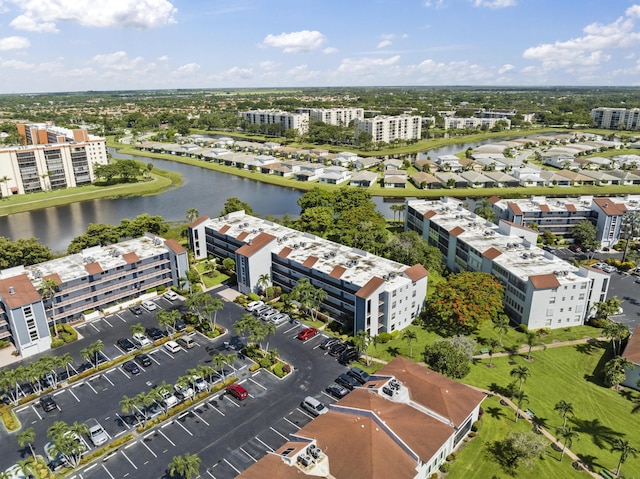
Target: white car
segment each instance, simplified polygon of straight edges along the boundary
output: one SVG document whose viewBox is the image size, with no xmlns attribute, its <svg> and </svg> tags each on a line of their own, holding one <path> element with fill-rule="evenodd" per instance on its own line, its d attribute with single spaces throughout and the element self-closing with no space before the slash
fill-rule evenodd
<svg viewBox="0 0 640 479">
<path fill-rule="evenodd" d="M 195 394 L 194 389 L 187 385 L 183 385 L 177 384 L 174 387 L 177 396 L 182 399 L 185 400 L 192 398 Z"/>
<path fill-rule="evenodd" d="M 132 340 L 135 345 L 139 348 L 143 348 L 147 346 L 153 345 L 153 342 L 145 335 L 141 333 L 136 333 L 132 336 Z"/>
<path fill-rule="evenodd" d="M 181 349 L 180 345 L 175 341 L 171 340 L 167 341 L 164 345 L 165 349 L 171 353 L 174 354 L 180 351 Z"/>
<path fill-rule="evenodd" d="M 301 404 L 302 408 L 304 409 L 314 416 L 318 416 L 324 414 L 328 412 L 328 408 L 322 403 L 313 397 L 308 395 Z"/>
<path fill-rule="evenodd" d="M 257 300 L 259 301 L 253 301 L 247 304 L 245 308 L 247 311 L 251 312 L 258 308 L 259 307 L 264 305 L 264 303 L 265 302 Z"/>
<path fill-rule="evenodd" d="M 150 301 L 146 300 L 148 301 L 143 301 L 141 304 L 141 306 L 149 312 L 153 311 L 157 309 L 157 305 L 154 302 Z"/>
<path fill-rule="evenodd" d="M 94 446 L 98 447 L 106 443 L 109 439 L 108 435 L 104 429 L 97 420 L 92 418 L 87 421 L 88 431 L 88 435 Z"/>
<path fill-rule="evenodd" d="M 193 383 L 198 392 L 202 392 L 206 390 L 207 390 L 207 382 L 201 377 L 197 375 L 193 375 L 192 378 Z"/>
<path fill-rule="evenodd" d="M 288 314 L 284 313 L 279 313 L 269 318 L 269 321 L 273 322 L 275 325 L 279 325 L 290 320 L 290 318 Z"/>
<path fill-rule="evenodd" d="M 176 292 L 172 290 L 167 290 L 163 295 L 164 298 L 170 301 L 174 301 L 178 299 L 178 296 Z"/>
</svg>

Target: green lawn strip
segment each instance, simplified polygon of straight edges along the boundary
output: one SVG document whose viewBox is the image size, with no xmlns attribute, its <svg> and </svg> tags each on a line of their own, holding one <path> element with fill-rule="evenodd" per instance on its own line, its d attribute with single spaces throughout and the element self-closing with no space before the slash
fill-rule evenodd
<svg viewBox="0 0 640 479">
<path fill-rule="evenodd" d="M 566 454 L 561 464 L 559 461 L 560 453 L 555 451 L 549 445 L 547 452 L 542 459 L 536 460 L 533 469 L 519 468 L 516 474 L 512 476 L 501 469 L 497 462 L 493 461 L 488 453 L 487 446 L 495 441 L 504 439 L 510 431 L 525 430 L 531 430 L 531 425 L 526 421 L 521 420 L 516 424 L 514 420 L 514 411 L 507 406 L 501 406 L 499 400 L 495 397 L 486 399 L 482 405 L 485 412 L 482 418 L 480 428 L 476 437 L 470 440 L 460 449 L 456 458 L 451 464 L 450 472 L 446 475 L 448 479 L 474 479 L 503 478 L 526 479 L 531 478 L 560 479 L 585 478 L 590 476 L 585 472 L 576 471 L 571 465 L 571 460 Z"/>
<path fill-rule="evenodd" d="M 102 198 L 114 198 L 132 196 L 143 196 L 157 194 L 171 187 L 178 187 L 182 182 L 181 175 L 161 170 L 153 170 L 151 181 L 145 181 L 107 186 L 89 185 L 51 191 L 16 195 L 0 200 L 0 216 L 22 212 Z"/>
<path fill-rule="evenodd" d="M 568 424 L 580 434 L 570 449 L 596 470 L 616 468 L 620 454 L 610 452 L 612 440 L 618 437 L 630 440 L 634 447 L 640 447 L 640 437 L 637 431 L 638 418 L 631 416 L 632 400 L 637 394 L 605 388 L 600 383 L 603 365 L 609 358 L 604 347 L 606 343 L 595 343 L 549 349 L 532 353 L 533 361 L 527 361 L 524 356 L 500 357 L 493 359 L 494 368 L 487 368 L 488 360 L 479 361 L 473 366 L 469 375 L 462 382 L 487 389 L 504 388 L 512 379 L 509 372 L 516 366 L 509 361 L 528 368 L 531 373 L 523 388 L 529 399 L 529 403 L 523 404 L 523 409 L 529 408 L 535 412 L 537 420 L 554 435 L 557 428 L 562 426 L 561 416 L 553 408 L 561 399 L 572 403 L 575 411 L 575 417 L 568 416 Z M 626 477 L 640 477 L 640 460 L 630 456 L 623 469 Z"/>
<path fill-rule="evenodd" d="M 581 158 L 588 159 L 594 157 L 603 157 L 607 158 L 615 156 L 624 155 L 640 155 L 640 148 L 628 148 L 626 149 L 615 149 L 607 150 L 603 152 L 598 152 L 584 156 L 578 157 Z"/>
</svg>

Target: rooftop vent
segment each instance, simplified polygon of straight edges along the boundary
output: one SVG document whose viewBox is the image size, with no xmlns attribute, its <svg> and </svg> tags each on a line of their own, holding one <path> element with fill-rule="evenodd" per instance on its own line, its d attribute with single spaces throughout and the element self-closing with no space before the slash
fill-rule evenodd
<svg viewBox="0 0 640 479">
<path fill-rule="evenodd" d="M 15 295 L 15 290 L 13 286 L 11 286 L 10 285 L 9 290 L 10 295 Z"/>
</svg>

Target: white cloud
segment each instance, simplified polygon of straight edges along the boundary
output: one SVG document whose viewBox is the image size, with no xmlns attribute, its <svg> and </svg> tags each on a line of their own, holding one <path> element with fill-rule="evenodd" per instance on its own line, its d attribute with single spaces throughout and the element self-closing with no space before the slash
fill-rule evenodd
<svg viewBox="0 0 640 479">
<path fill-rule="evenodd" d="M 418 64 L 408 66 L 404 75 L 414 78 L 421 83 L 452 84 L 465 84 L 480 83 L 487 84 L 495 82 L 495 76 L 496 72 L 494 69 L 465 61 L 452 61 L 447 63 L 437 62 L 431 59 L 427 59 Z"/>
<path fill-rule="evenodd" d="M 23 37 L 15 36 L 0 38 L 0 51 L 3 51 L 28 48 L 30 46 L 30 42 L 27 38 Z"/>
<path fill-rule="evenodd" d="M 189 63 L 184 65 L 183 65 L 178 68 L 177 71 L 180 74 L 191 74 L 195 73 L 200 70 L 201 66 L 199 64 L 195 63 Z"/>
<path fill-rule="evenodd" d="M 87 0 L 11 0 L 23 13 L 12 21 L 12 26 L 31 31 L 55 31 L 55 24 L 59 22 L 70 22 L 89 27 L 116 27 L 144 29 L 157 27 L 176 22 L 174 17 L 178 10 L 167 0 L 111 0 L 107 1 Z"/>
<path fill-rule="evenodd" d="M 584 66 L 595 67 L 610 60 L 611 56 L 604 53 L 604 50 L 617 49 L 624 49 L 634 47 L 640 40 L 640 32 L 634 31 L 634 24 L 631 18 L 620 17 L 610 24 L 592 23 L 583 28 L 584 36 L 564 41 L 557 41 L 553 43 L 543 44 L 526 49 L 523 53 L 523 58 L 539 61 L 544 69 L 549 70 Z M 640 7 L 636 5 L 627 9 L 627 15 L 640 14 Z"/>
<path fill-rule="evenodd" d="M 320 75 L 320 71 L 313 71 L 308 69 L 308 65 L 305 64 L 296 66 L 288 70 L 285 75 L 289 80 L 293 80 L 294 83 L 302 83 L 307 82 L 316 78 Z"/>
<path fill-rule="evenodd" d="M 372 58 L 352 59 L 346 58 L 342 61 L 337 70 L 340 73 L 344 73 L 353 77 L 364 74 L 374 73 L 378 71 L 382 68 L 387 68 L 397 64 L 400 59 L 399 54 L 386 59 L 382 58 Z"/>
<path fill-rule="evenodd" d="M 278 65 L 276 62 L 270 61 L 263 61 L 259 63 L 259 67 L 263 70 L 267 71 L 271 71 L 275 70 Z"/>
<path fill-rule="evenodd" d="M 631 18 L 640 18 L 640 5 L 635 4 L 637 5 L 633 5 L 630 7 L 625 11 L 625 15 Z"/>
<path fill-rule="evenodd" d="M 504 64 L 498 71 L 499 74 L 503 74 L 514 69 L 515 68 L 513 65 L 509 64 Z"/>
<path fill-rule="evenodd" d="M 8 60 L 0 62 L 0 67 L 5 68 L 9 68 L 17 70 L 33 70 L 35 67 L 35 65 L 19 60 Z"/>
<path fill-rule="evenodd" d="M 299 32 L 283 33 L 277 35 L 269 34 L 263 41 L 262 46 L 269 47 L 282 48 L 284 53 L 301 53 L 313 51 L 321 47 L 326 40 L 326 38 L 322 33 L 315 31 L 304 30 Z"/>
<path fill-rule="evenodd" d="M 333 54 L 338 52 L 338 49 L 334 47 L 328 47 L 324 49 L 321 51 L 325 54 Z"/>
<path fill-rule="evenodd" d="M 251 80 L 255 78 L 255 74 L 254 70 L 250 68 L 232 67 L 232 68 L 214 75 L 212 77 L 216 80 L 223 82 L 236 81 L 240 79 L 243 80 Z"/>
<path fill-rule="evenodd" d="M 162 55 L 164 56 L 160 56 L 157 60 L 157 61 L 162 62 L 167 62 L 169 59 L 170 58 L 166 55 Z"/>
<path fill-rule="evenodd" d="M 32 17 L 24 15 L 19 15 L 10 22 L 10 26 L 18 30 L 35 32 L 44 33 L 58 33 L 55 23 L 49 22 L 43 22 L 37 23 Z"/>
<path fill-rule="evenodd" d="M 90 62 L 96 64 L 103 69 L 115 71 L 132 71 L 143 61 L 142 57 L 129 58 L 126 52 L 122 51 L 112 53 L 95 55 Z"/>
<path fill-rule="evenodd" d="M 444 0 L 426 0 L 425 2 L 425 6 L 429 8 L 433 7 L 434 8 L 438 9 L 442 8 L 446 5 L 445 4 Z"/>
<path fill-rule="evenodd" d="M 377 46 L 378 49 L 388 47 L 386 46 L 392 45 L 392 41 L 388 40 L 382 40 Z"/>
<path fill-rule="evenodd" d="M 473 0 L 474 7 L 485 7 L 494 9 L 510 7 L 516 5 L 516 0 Z"/>
</svg>

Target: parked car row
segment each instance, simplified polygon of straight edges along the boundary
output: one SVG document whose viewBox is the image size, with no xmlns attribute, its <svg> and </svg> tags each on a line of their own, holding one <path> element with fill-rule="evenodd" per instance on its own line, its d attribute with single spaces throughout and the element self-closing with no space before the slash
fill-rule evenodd
<svg viewBox="0 0 640 479">
<path fill-rule="evenodd" d="M 617 268 L 611 265 L 601 262 L 597 263 L 592 266 L 597 269 L 600 269 L 605 272 L 609 273 L 613 273 L 617 271 Z"/>
<path fill-rule="evenodd" d="M 360 354 L 355 347 L 337 338 L 326 338 L 320 345 L 321 349 L 327 350 L 330 355 L 337 358 L 340 363 L 344 364 L 348 364 L 356 360 L 360 357 Z"/>
</svg>

